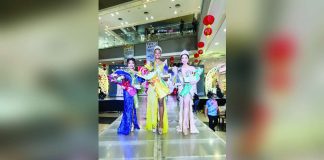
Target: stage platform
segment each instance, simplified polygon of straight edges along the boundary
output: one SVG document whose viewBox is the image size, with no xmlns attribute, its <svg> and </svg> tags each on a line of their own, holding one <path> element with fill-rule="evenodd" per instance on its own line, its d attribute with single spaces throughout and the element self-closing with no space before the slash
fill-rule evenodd
<svg viewBox="0 0 324 160">
<path fill-rule="evenodd" d="M 169 122 L 169 132 L 163 135 L 159 135 L 145 130 L 146 96 L 144 96 L 139 98 L 140 107 L 138 110 L 139 116 L 140 130 L 136 130 L 127 136 L 117 134 L 117 129 L 120 123 L 121 116 L 117 119 L 104 131 L 99 136 L 99 159 L 105 160 L 109 159 L 175 159 L 173 160 L 212 159 L 222 160 L 226 159 L 226 140 L 223 139 L 197 118 L 195 120 L 196 125 L 200 133 L 196 134 L 190 134 L 186 136 L 176 131 L 176 127 L 178 123 L 178 116 L 179 108 L 177 104 L 176 96 L 169 96 L 167 101 Z"/>
</svg>

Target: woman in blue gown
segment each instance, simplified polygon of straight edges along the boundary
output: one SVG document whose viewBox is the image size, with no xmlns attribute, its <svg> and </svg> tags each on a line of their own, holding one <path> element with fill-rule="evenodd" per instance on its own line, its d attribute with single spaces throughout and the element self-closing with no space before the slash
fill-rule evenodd
<svg viewBox="0 0 324 160">
<path fill-rule="evenodd" d="M 140 83 L 144 81 L 144 80 L 136 76 L 135 65 L 135 60 L 134 58 L 130 58 L 128 59 L 127 60 L 127 69 L 123 70 L 116 70 L 114 73 L 110 75 L 110 76 L 109 80 L 122 86 L 123 90 L 124 102 L 124 109 L 121 122 L 117 132 L 119 134 L 128 135 L 132 131 L 132 127 L 134 127 L 134 129 L 140 129 L 137 119 L 136 110 L 135 106 L 137 105 L 137 91 L 134 85 L 137 83 Z"/>
</svg>

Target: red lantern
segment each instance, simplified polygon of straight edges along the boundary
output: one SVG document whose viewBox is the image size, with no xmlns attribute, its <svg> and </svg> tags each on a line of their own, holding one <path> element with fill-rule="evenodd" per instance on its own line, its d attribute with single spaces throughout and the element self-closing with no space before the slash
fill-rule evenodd
<svg viewBox="0 0 324 160">
<path fill-rule="evenodd" d="M 194 62 L 197 63 L 200 61 L 197 59 L 195 59 Z"/>
<path fill-rule="evenodd" d="M 209 25 L 213 24 L 213 23 L 215 19 L 213 15 L 206 15 L 203 20 L 204 25 Z"/>
<path fill-rule="evenodd" d="M 277 63 L 281 63 L 283 64 L 287 62 L 290 62 L 294 57 L 295 50 L 296 46 L 292 38 L 282 34 L 282 35 L 271 37 L 270 38 L 266 43 L 266 55 L 268 62 L 273 63 L 271 64 Z"/>
<path fill-rule="evenodd" d="M 106 64 L 102 64 L 102 69 L 105 70 L 106 70 Z"/>
<path fill-rule="evenodd" d="M 148 61 L 144 60 L 144 64 L 146 64 L 146 62 Z"/>
<path fill-rule="evenodd" d="M 198 54 L 203 54 L 203 50 L 198 50 Z"/>
<path fill-rule="evenodd" d="M 204 42 L 198 42 L 197 46 L 199 47 L 197 48 L 203 48 L 204 46 Z"/>
<path fill-rule="evenodd" d="M 197 54 L 196 52 L 194 55 L 195 58 L 198 58 L 199 56 L 198 52 Z"/>
<path fill-rule="evenodd" d="M 170 58 L 170 61 L 173 61 L 174 59 L 174 57 L 172 55 Z"/>
<path fill-rule="evenodd" d="M 212 29 L 210 28 L 205 28 L 204 31 L 204 35 L 206 36 L 210 36 L 212 33 Z"/>
</svg>

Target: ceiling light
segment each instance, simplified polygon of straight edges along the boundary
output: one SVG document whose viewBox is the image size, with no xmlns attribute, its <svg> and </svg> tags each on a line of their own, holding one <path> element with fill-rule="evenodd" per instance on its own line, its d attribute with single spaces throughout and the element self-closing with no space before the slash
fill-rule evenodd
<svg viewBox="0 0 324 160">
<path fill-rule="evenodd" d="M 116 15 L 119 15 L 119 12 L 115 12 Z"/>
<path fill-rule="evenodd" d="M 104 32 L 107 34 L 108 34 L 108 32 Z"/>
<path fill-rule="evenodd" d="M 176 0 L 171 0 L 173 2 Z"/>
<path fill-rule="evenodd" d="M 144 6 L 145 9 L 147 7 L 145 3 Z"/>
<path fill-rule="evenodd" d="M 141 62 L 143 60 L 140 59 L 139 61 Z"/>
<path fill-rule="evenodd" d="M 216 42 L 215 45 L 219 45 L 219 42 Z"/>
<path fill-rule="evenodd" d="M 146 17 L 146 20 L 148 20 L 148 17 Z"/>
<path fill-rule="evenodd" d="M 125 23 L 121 22 L 122 25 L 125 25 L 123 24 Z"/>
<path fill-rule="evenodd" d="M 116 62 L 111 62 L 114 64 Z"/>
<path fill-rule="evenodd" d="M 154 17 L 152 16 L 149 18 L 154 19 Z"/>
<path fill-rule="evenodd" d="M 198 10 L 199 9 L 202 7 L 198 6 Z"/>
<path fill-rule="evenodd" d="M 177 14 L 177 11 L 174 11 L 174 14 Z"/>
<path fill-rule="evenodd" d="M 149 0 L 146 1 L 149 2 Z"/>
<path fill-rule="evenodd" d="M 226 28 L 222 31 L 226 32 Z"/>
<path fill-rule="evenodd" d="M 99 20 L 101 20 L 101 17 L 99 15 Z"/>
<path fill-rule="evenodd" d="M 127 25 L 128 23 L 126 20 L 125 24 Z"/>
<path fill-rule="evenodd" d="M 111 12 L 111 16 L 114 16 L 113 12 L 112 14 Z"/>
</svg>

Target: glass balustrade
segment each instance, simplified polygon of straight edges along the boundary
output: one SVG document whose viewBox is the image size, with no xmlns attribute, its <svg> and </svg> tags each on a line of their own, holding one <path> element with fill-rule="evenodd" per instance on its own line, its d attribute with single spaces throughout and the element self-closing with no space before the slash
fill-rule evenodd
<svg viewBox="0 0 324 160">
<path fill-rule="evenodd" d="M 176 24 L 171 24 L 158 26 L 154 27 L 146 27 L 143 32 L 138 32 L 134 30 L 130 32 L 124 31 L 120 31 L 116 33 L 116 32 L 112 31 L 110 32 L 114 32 L 114 35 L 110 34 L 109 35 L 105 35 L 105 37 L 99 37 L 99 49 L 107 48 L 125 45 L 130 44 L 135 44 L 144 43 L 148 41 L 159 41 L 189 36 L 196 36 L 196 32 L 194 32 L 193 24 L 189 23 L 184 23 L 183 29 L 181 34 L 180 29 L 180 24 L 178 23 L 174 23 Z"/>
</svg>

